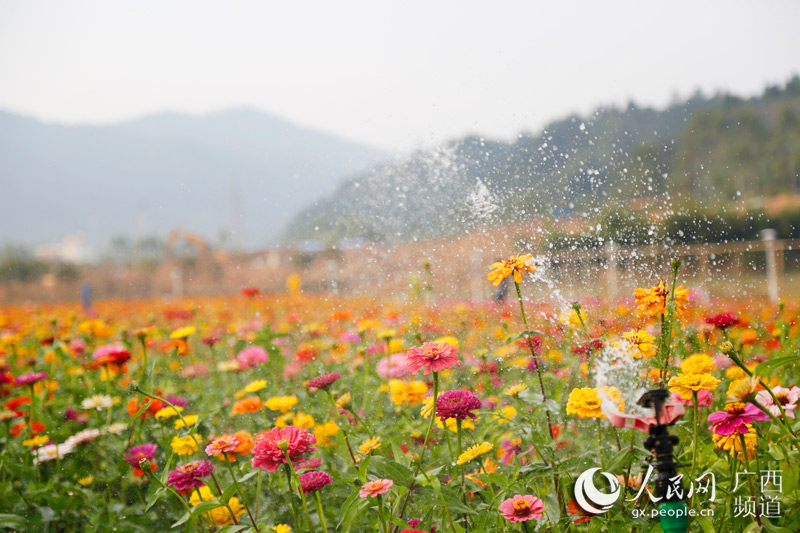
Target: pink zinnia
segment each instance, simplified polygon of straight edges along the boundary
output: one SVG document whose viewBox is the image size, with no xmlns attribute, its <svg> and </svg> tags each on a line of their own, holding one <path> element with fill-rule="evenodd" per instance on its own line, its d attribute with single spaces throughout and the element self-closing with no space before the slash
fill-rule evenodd
<svg viewBox="0 0 800 533">
<path fill-rule="evenodd" d="M 283 428 L 274 428 L 270 431 L 261 433 L 257 438 L 252 453 L 251 465 L 256 468 L 265 469 L 270 472 L 274 472 L 281 464 L 287 464 L 287 460 L 283 450 L 292 459 L 299 458 L 303 455 L 317 450 L 313 446 L 316 442 L 316 437 L 305 429 L 294 426 L 287 426 Z"/>
<path fill-rule="evenodd" d="M 145 459 L 152 462 L 157 450 L 157 444 L 148 443 L 131 447 L 124 456 L 124 460 L 129 463 L 132 468 L 139 468 L 140 460 Z"/>
<path fill-rule="evenodd" d="M 86 347 L 86 343 L 83 338 L 77 337 L 79 338 L 72 339 L 69 343 L 69 347 L 72 352 L 76 355 L 82 355 L 85 351 Z"/>
<path fill-rule="evenodd" d="M 302 489 L 304 493 L 309 494 L 319 490 L 323 488 L 332 482 L 332 478 L 328 473 L 321 471 L 311 471 L 301 474 L 298 478 Z"/>
<path fill-rule="evenodd" d="M 15 378 L 15 385 L 30 385 L 42 380 L 46 378 L 47 376 L 46 372 L 31 372 L 19 376 Z"/>
<path fill-rule="evenodd" d="M 787 418 L 795 418 L 794 412 L 797 406 L 798 401 L 800 398 L 800 388 L 794 386 L 790 389 L 778 386 L 771 389 L 783 409 Z M 756 402 L 768 409 L 775 417 L 780 417 L 781 413 L 779 408 L 775 403 L 772 397 L 767 391 L 759 391 L 756 396 Z"/>
<path fill-rule="evenodd" d="M 383 358 L 377 363 L 376 368 L 377 374 L 384 379 L 399 379 L 409 374 L 409 372 L 406 366 L 406 354 L 396 353 Z"/>
<path fill-rule="evenodd" d="M 747 424 L 751 423 L 755 420 L 760 421 L 767 420 L 769 417 L 754 405 L 736 402 L 726 405 L 723 411 L 714 412 L 708 416 L 708 421 L 713 423 L 708 429 L 719 435 L 731 435 L 735 432 L 745 435 L 748 431 Z"/>
<path fill-rule="evenodd" d="M 458 349 L 451 344 L 445 343 L 428 342 L 419 347 L 413 347 L 406 352 L 406 365 L 410 373 L 415 373 L 420 369 L 424 369 L 424 375 L 429 375 L 431 371 L 438 372 L 461 365 L 458 355 Z"/>
<path fill-rule="evenodd" d="M 541 518 L 544 510 L 544 504 L 542 500 L 531 495 L 517 495 L 504 501 L 499 505 L 499 509 L 505 518 L 512 522 L 518 522 Z"/>
<path fill-rule="evenodd" d="M 204 461 L 195 461 L 181 466 L 172 471 L 168 475 L 168 485 L 175 487 L 179 491 L 183 491 L 188 490 L 194 487 L 200 487 L 205 484 L 199 478 L 209 476 L 214 468 L 213 466 Z"/>
<path fill-rule="evenodd" d="M 236 358 L 242 369 L 250 368 L 268 362 L 268 355 L 265 349 L 259 346 L 249 346 L 238 353 Z"/>
<path fill-rule="evenodd" d="M 394 484 L 393 480 L 389 479 L 378 479 L 364 484 L 359 492 L 359 497 L 363 498 L 370 497 L 376 497 L 387 492 Z"/>
<path fill-rule="evenodd" d="M 100 346 L 93 351 L 92 358 L 96 365 L 107 364 L 116 364 L 120 365 L 131 359 L 131 354 L 123 345 L 117 344 L 108 344 Z"/>
<path fill-rule="evenodd" d="M 462 420 L 468 417 L 475 420 L 476 416 L 472 411 L 481 408 L 482 404 L 479 398 L 473 393 L 469 391 L 457 390 L 453 391 L 447 391 L 439 396 L 436 403 L 436 415 L 443 421 L 449 418 L 461 419 Z"/>
<path fill-rule="evenodd" d="M 312 470 L 318 468 L 322 463 L 322 459 L 318 457 L 309 458 L 296 463 L 294 466 L 296 471 L 307 470 Z"/>
<path fill-rule="evenodd" d="M 714 399 L 712 392 L 706 389 L 702 389 L 697 392 L 698 402 L 698 407 L 709 408 L 713 405 Z M 684 400 L 678 393 L 672 393 L 672 403 L 680 403 L 686 406 L 693 406 L 693 399 Z"/>
<path fill-rule="evenodd" d="M 235 435 L 230 434 L 226 435 L 223 435 L 215 439 L 206 447 L 205 452 L 208 455 L 214 455 L 229 452 L 234 452 L 239 443 L 239 438 Z"/>
<path fill-rule="evenodd" d="M 341 374 L 337 372 L 328 372 L 321 375 L 311 379 L 306 382 L 304 386 L 310 389 L 326 389 L 335 382 L 341 378 Z"/>
</svg>

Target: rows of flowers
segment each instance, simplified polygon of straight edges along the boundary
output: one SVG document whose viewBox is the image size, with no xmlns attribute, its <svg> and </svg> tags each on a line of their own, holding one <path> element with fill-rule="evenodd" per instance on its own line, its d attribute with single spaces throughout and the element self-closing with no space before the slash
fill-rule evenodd
<svg viewBox="0 0 800 533">
<path fill-rule="evenodd" d="M 635 405 L 641 391 L 661 387 L 670 391 L 671 432 L 680 439 L 674 453 L 686 488 L 712 473 L 717 498 L 697 490 L 684 499 L 689 509 L 714 512 L 689 518 L 695 531 L 800 531 L 797 421 L 798 303 L 775 305 L 739 298 L 713 300 L 678 284 L 679 262 L 673 262 L 672 276 L 619 301 L 539 302 L 524 297 L 536 268 L 530 256 L 518 255 L 490 266 L 487 283 L 510 284 L 515 291 L 507 302 L 398 302 L 342 296 L 264 295 L 249 287 L 239 296 L 164 302 L 103 302 L 90 311 L 68 306 L 9 306 L 0 310 L 0 493 L 0 525 L 20 531 L 369 531 L 396 532 L 583 531 L 660 531 L 648 512 L 657 508 L 653 476 L 646 476 L 653 455 L 643 444 L 653 413 Z M 575 499 L 576 478 L 592 466 L 616 475 L 623 494 L 602 512 L 592 512 Z"/>
</svg>

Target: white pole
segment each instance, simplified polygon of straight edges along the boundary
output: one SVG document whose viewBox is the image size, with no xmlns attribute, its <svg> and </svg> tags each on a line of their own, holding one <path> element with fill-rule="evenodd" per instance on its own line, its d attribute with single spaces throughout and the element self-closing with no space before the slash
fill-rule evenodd
<svg viewBox="0 0 800 533">
<path fill-rule="evenodd" d="M 764 247 L 766 260 L 767 286 L 769 300 L 773 303 L 777 303 L 779 299 L 779 294 L 777 270 L 775 246 L 775 239 L 778 232 L 774 229 L 764 229 L 761 233 L 761 237 L 764 242 Z"/>
</svg>

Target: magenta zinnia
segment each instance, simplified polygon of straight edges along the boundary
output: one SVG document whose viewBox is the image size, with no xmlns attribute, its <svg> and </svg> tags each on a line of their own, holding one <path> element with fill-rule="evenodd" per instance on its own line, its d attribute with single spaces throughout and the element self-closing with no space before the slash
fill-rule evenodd
<svg viewBox="0 0 800 533">
<path fill-rule="evenodd" d="M 305 387 L 309 389 L 326 389 L 336 381 L 341 378 L 341 374 L 337 372 L 328 372 L 309 380 L 305 383 Z"/>
<path fill-rule="evenodd" d="M 448 343 L 427 342 L 420 347 L 413 347 L 406 352 L 406 366 L 411 373 L 415 373 L 420 369 L 424 369 L 424 375 L 429 375 L 431 371 L 438 372 L 461 365 L 458 355 L 458 349 Z"/>
<path fill-rule="evenodd" d="M 770 418 L 757 407 L 751 404 L 746 404 L 739 402 L 727 404 L 723 411 L 714 412 L 708 416 L 708 421 L 713 423 L 708 429 L 719 435 L 730 435 L 736 432 L 744 434 L 748 431 L 747 425 L 752 423 L 754 420 L 761 421 L 766 420 Z"/>
<path fill-rule="evenodd" d="M 124 456 L 124 460 L 129 463 L 131 467 L 135 469 L 139 468 L 140 460 L 145 459 L 151 462 L 154 457 L 158 448 L 156 444 L 149 443 L 131 447 Z"/>
<path fill-rule="evenodd" d="M 169 473 L 168 478 L 168 485 L 172 486 L 179 491 L 184 491 L 196 487 L 201 487 L 205 484 L 199 478 L 209 476 L 214 468 L 214 466 L 204 461 L 195 461 L 181 466 Z"/>
<path fill-rule="evenodd" d="M 47 376 L 46 372 L 30 372 L 16 377 L 15 382 L 16 385 L 30 385 L 46 378 Z"/>
<path fill-rule="evenodd" d="M 321 471 L 310 471 L 299 475 L 299 482 L 304 493 L 309 494 L 314 492 L 323 488 L 332 482 L 332 478 L 328 473 Z"/>
<path fill-rule="evenodd" d="M 294 426 L 287 426 L 283 428 L 274 428 L 270 431 L 259 434 L 252 452 L 251 466 L 273 472 L 282 464 L 287 464 L 286 454 L 291 459 L 302 458 L 303 455 L 317 450 L 313 446 L 316 442 L 316 437 L 305 429 Z"/>
<path fill-rule="evenodd" d="M 461 419 L 462 420 L 468 417 L 475 419 L 476 415 L 472 413 L 473 410 L 481 408 L 482 404 L 479 398 L 473 393 L 469 391 L 456 390 L 445 392 L 438 397 L 436 408 L 436 415 L 443 421 L 449 418 Z"/>
</svg>

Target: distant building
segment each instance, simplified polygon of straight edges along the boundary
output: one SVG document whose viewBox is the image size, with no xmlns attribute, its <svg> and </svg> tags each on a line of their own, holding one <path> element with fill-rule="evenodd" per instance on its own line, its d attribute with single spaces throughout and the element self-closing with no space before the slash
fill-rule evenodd
<svg viewBox="0 0 800 533">
<path fill-rule="evenodd" d="M 34 249 L 34 258 L 44 261 L 56 262 L 83 263 L 88 263 L 91 259 L 91 253 L 83 234 L 79 233 L 67 234 L 59 243 L 53 243 L 37 245 Z"/>
</svg>

